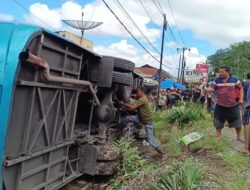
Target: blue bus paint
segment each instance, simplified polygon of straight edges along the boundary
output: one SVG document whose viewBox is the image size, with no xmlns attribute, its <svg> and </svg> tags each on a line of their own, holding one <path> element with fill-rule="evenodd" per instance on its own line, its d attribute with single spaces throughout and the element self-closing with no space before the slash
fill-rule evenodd
<svg viewBox="0 0 250 190">
<path fill-rule="evenodd" d="M 42 29 L 38 27 L 20 24 L 10 23 L 4 22 L 0 22 L 0 163 L 2 167 L 5 153 L 5 149 L 6 135 L 11 114 L 10 115 L 12 104 L 15 77 L 18 66 L 19 61 L 18 57 L 20 52 L 23 50 L 33 34 Z M 2 189 L 2 173 L 3 169 L 1 169 L 0 174 L 0 190 Z"/>
</svg>

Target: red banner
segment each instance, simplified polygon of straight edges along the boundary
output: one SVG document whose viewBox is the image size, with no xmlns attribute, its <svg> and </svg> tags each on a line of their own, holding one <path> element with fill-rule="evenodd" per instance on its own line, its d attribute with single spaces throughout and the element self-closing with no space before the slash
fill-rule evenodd
<svg viewBox="0 0 250 190">
<path fill-rule="evenodd" d="M 196 64 L 196 71 L 199 72 L 208 73 L 209 69 L 209 65 L 203 64 Z"/>
</svg>

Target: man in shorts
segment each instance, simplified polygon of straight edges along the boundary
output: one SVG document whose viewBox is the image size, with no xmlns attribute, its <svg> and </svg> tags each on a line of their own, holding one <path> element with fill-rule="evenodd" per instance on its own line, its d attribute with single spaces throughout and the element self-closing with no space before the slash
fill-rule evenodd
<svg viewBox="0 0 250 190">
<path fill-rule="evenodd" d="M 225 121 L 227 121 L 230 128 L 235 128 L 237 136 L 237 139 L 240 140 L 240 135 L 242 123 L 240 112 L 239 104 L 243 104 L 243 89 L 241 84 L 239 80 L 235 77 L 230 74 L 230 68 L 226 66 L 222 66 L 224 67 L 221 67 L 219 73 L 219 77 L 214 80 L 213 82 L 213 86 L 209 88 L 206 89 L 207 92 L 212 92 L 217 91 L 218 98 L 217 101 L 214 113 L 214 118 L 213 122 L 216 129 L 216 133 L 217 139 L 221 139 L 221 133 L 222 129 L 224 126 Z M 240 97 L 238 103 L 236 101 L 236 97 L 235 90 L 237 87 L 240 91 Z"/>
</svg>

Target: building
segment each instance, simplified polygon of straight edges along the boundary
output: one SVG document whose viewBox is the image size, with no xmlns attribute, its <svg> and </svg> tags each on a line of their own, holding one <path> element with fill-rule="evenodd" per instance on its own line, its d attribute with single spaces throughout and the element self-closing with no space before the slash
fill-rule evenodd
<svg viewBox="0 0 250 190">
<path fill-rule="evenodd" d="M 92 41 L 82 38 L 81 37 L 67 31 L 61 31 L 57 32 L 59 35 L 63 36 L 68 39 L 79 45 L 80 45 L 87 49 L 92 50 L 93 50 L 93 46 L 94 46 Z"/>
<path fill-rule="evenodd" d="M 144 77 L 153 79 L 158 80 L 159 80 L 159 69 L 154 67 L 147 64 L 140 67 L 136 67 L 134 71 L 140 75 L 144 76 Z M 174 76 L 172 75 L 168 72 L 162 69 L 161 76 L 161 81 L 169 79 L 174 80 Z"/>
<path fill-rule="evenodd" d="M 186 70 L 185 72 L 184 79 L 185 83 L 201 83 L 206 84 L 208 81 L 208 73 L 204 72 L 200 72 L 196 70 Z"/>
</svg>

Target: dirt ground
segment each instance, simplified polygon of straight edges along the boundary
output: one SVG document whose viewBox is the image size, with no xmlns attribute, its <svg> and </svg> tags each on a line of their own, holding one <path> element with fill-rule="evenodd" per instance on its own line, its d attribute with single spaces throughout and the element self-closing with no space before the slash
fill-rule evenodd
<svg viewBox="0 0 250 190">
<path fill-rule="evenodd" d="M 143 158 L 149 161 L 149 163 L 153 163 L 159 166 L 158 170 L 150 172 L 141 172 L 138 176 L 131 180 L 124 182 L 122 186 L 121 190 L 151 190 L 152 184 L 158 182 L 162 176 L 170 171 L 177 165 L 183 162 L 188 158 L 193 158 L 204 166 L 204 172 L 205 176 L 203 181 L 195 190 L 226 190 L 225 184 L 233 183 L 234 178 L 231 176 L 234 176 L 234 171 L 227 166 L 225 162 L 220 158 L 220 152 L 215 150 L 211 148 L 203 148 L 195 152 L 190 150 L 189 146 L 182 146 L 182 150 L 181 155 L 174 158 L 167 153 L 163 154 L 159 154 L 155 149 L 148 145 L 143 145 L 143 142 L 137 141 L 132 144 L 137 147 L 140 153 Z M 242 154 L 238 151 L 243 147 L 243 142 L 237 141 L 236 136 L 235 130 L 225 127 L 222 132 L 222 136 L 229 140 L 232 145 L 232 150 L 228 150 L 238 154 Z M 101 183 L 95 180 L 93 186 L 93 180 L 89 180 L 91 181 L 88 189 L 102 190 L 107 189 L 112 189 L 110 182 L 111 178 L 101 182 Z M 207 135 L 215 135 L 215 129 L 212 127 L 207 130 Z M 162 146 L 167 148 L 168 140 L 162 140 Z M 79 180 L 81 181 L 76 183 L 76 190 L 81 189 L 77 183 L 86 183 L 86 181 Z M 244 189 L 240 189 L 234 188 L 234 190 L 246 190 Z M 71 186 L 70 190 L 73 190 Z M 249 165 L 248 168 L 250 169 Z"/>
<path fill-rule="evenodd" d="M 204 166 L 205 179 L 202 181 L 205 181 L 196 188 L 198 190 L 223 190 L 225 189 L 224 185 L 232 182 L 233 178 L 232 179 L 233 172 L 219 157 L 219 153 L 214 150 L 210 149 L 202 149 L 197 152 L 193 153 L 194 152 L 189 151 L 188 147 L 183 147 L 182 151 L 182 155 L 179 157 L 174 159 L 170 158 L 168 154 L 160 155 L 154 150 L 150 147 L 141 145 L 138 145 L 140 151 L 142 156 L 147 159 L 151 162 L 158 164 L 160 166 L 160 170 L 154 173 L 146 174 L 148 173 L 142 173 L 134 179 L 123 184 L 123 190 L 138 190 L 138 188 L 145 190 L 151 190 L 151 184 L 157 182 L 163 174 L 171 170 L 173 167 L 172 162 L 176 163 L 184 161 L 187 158 L 193 157 L 200 163 Z M 237 141 L 236 136 L 235 130 L 225 127 L 222 132 L 222 135 L 229 140 L 232 145 L 232 151 L 242 154 L 239 152 L 243 146 L 243 142 Z M 215 135 L 215 131 L 212 127 L 209 129 L 209 133 Z"/>
</svg>

